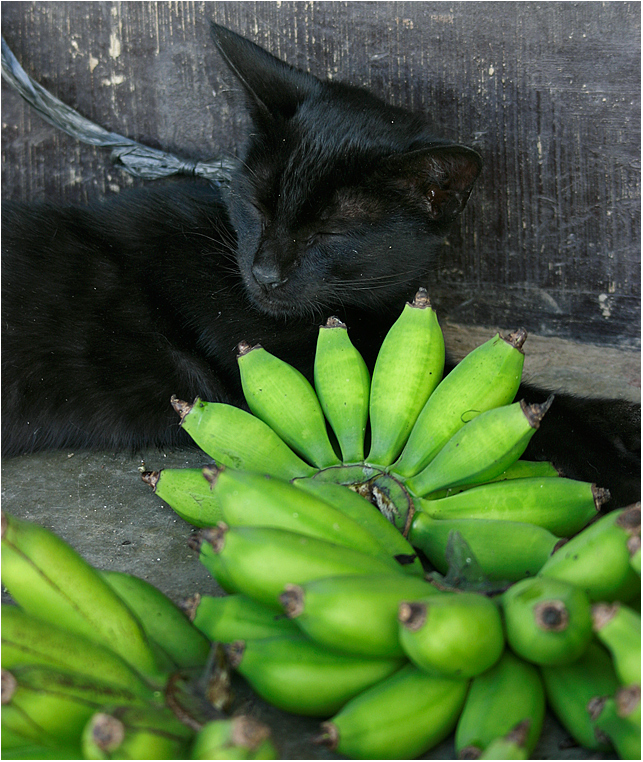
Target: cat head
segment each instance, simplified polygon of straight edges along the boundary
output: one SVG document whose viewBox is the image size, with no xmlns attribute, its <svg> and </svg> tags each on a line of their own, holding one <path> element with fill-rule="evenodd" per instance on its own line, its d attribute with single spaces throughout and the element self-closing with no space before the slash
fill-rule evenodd
<svg viewBox="0 0 643 762">
<path fill-rule="evenodd" d="M 241 36 L 213 23 L 212 32 L 218 50 L 245 90 L 253 127 L 243 160 L 231 186 L 229 205 L 231 218 L 237 233 L 237 260 L 249 298 L 257 308 L 270 315 L 323 315 L 346 307 L 373 308 L 396 305 L 426 281 L 436 250 L 444 238 L 446 228 L 464 208 L 482 164 L 479 154 L 468 148 L 437 139 L 430 134 L 425 120 L 403 109 L 387 105 L 364 89 L 333 81 L 324 81 L 286 64 Z"/>
</svg>

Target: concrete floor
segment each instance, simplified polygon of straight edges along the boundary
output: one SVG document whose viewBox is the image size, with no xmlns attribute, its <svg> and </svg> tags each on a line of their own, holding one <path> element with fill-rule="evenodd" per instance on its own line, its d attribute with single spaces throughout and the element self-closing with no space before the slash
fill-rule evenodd
<svg viewBox="0 0 643 762">
<path fill-rule="evenodd" d="M 70 452 L 43 453 L 4 460 L 2 467 L 2 504 L 5 511 L 49 527 L 72 545 L 96 567 L 127 571 L 149 580 L 177 602 L 196 592 L 215 594 L 218 588 L 186 543 L 192 528 L 173 513 L 140 479 L 139 469 L 198 466 L 209 461 L 200 451 L 184 449 L 169 451 L 147 450 L 138 454 Z M 612 396 L 640 402 L 640 354 L 636 352 L 574 344 L 562 340 L 531 337 L 526 345 L 525 379 L 550 388 L 597 396 Z M 239 699 L 247 709 L 271 726 L 283 759 L 336 759 L 335 755 L 311 745 L 309 738 L 318 728 L 317 721 L 286 714 L 267 705 L 244 686 L 239 686 Z M 568 744 L 568 737 L 553 718 L 548 716 L 544 733 L 534 755 L 535 759 L 615 759 L 610 755 L 595 755 Z M 488 329 L 444 325 L 447 344 L 457 358 L 462 356 L 494 334 Z M 425 759 L 455 759 L 453 744 L 451 738 L 426 755 Z"/>
</svg>

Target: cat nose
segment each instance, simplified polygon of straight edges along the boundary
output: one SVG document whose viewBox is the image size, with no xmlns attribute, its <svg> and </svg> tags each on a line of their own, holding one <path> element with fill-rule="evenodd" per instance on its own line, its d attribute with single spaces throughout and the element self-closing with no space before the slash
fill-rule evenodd
<svg viewBox="0 0 643 762">
<path fill-rule="evenodd" d="M 252 274 L 258 284 L 265 288 L 275 288 L 287 282 L 288 278 L 282 276 L 277 267 L 268 263 L 255 263 L 252 267 Z"/>
</svg>

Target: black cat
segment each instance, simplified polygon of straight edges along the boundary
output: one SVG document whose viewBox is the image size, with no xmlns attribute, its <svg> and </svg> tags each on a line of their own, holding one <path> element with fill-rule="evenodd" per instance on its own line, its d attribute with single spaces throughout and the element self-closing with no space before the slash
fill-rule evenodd
<svg viewBox="0 0 643 762">
<path fill-rule="evenodd" d="M 371 366 L 384 334 L 420 285 L 429 288 L 434 256 L 449 224 L 463 210 L 482 164 L 477 152 L 434 137 L 423 118 L 387 105 L 362 89 L 315 77 L 291 67 L 245 39 L 213 23 L 214 42 L 245 90 L 254 127 L 239 170 L 226 196 L 205 182 L 186 180 L 126 193 L 88 207 L 63 207 L 52 204 L 5 205 L 3 223 L 3 453 L 12 455 L 50 447 L 134 448 L 182 442 L 177 416 L 168 404 L 171 394 L 243 404 L 236 361 L 238 342 L 258 343 L 310 376 L 318 325 L 333 313 L 347 323 L 353 340 Z M 618 402 L 588 402 L 558 397 L 535 441 L 530 455 L 554 460 L 571 476 L 598 482 L 615 492 L 615 504 L 637 499 L 639 490 L 638 407 Z M 529 389 L 527 401 L 540 401 L 546 394 Z"/>
</svg>

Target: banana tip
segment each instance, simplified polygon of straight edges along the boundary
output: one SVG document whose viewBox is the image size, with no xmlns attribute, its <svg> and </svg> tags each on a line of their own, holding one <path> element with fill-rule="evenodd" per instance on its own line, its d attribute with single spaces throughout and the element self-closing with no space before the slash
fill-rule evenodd
<svg viewBox="0 0 643 762">
<path fill-rule="evenodd" d="M 321 725 L 321 729 L 320 733 L 311 739 L 313 744 L 318 745 L 323 745 L 332 751 L 336 749 L 339 743 L 339 731 L 336 725 L 331 722 L 323 722 Z"/>
<path fill-rule="evenodd" d="M 242 660 L 246 645 L 244 640 L 238 640 L 231 642 L 224 645 L 224 649 L 229 665 L 234 669 L 238 667 Z"/>
<path fill-rule="evenodd" d="M 620 717 L 626 717 L 640 707 L 641 699 L 641 686 L 636 684 L 622 687 L 616 692 L 615 697 L 617 712 Z"/>
<path fill-rule="evenodd" d="M 125 737 L 125 729 L 123 723 L 116 718 L 108 714 L 102 713 L 97 713 L 92 720 L 91 733 L 92 740 L 101 750 L 109 752 L 117 749 L 122 743 Z"/>
<path fill-rule="evenodd" d="M 202 469 L 202 473 L 204 477 L 209 484 L 211 489 L 213 489 L 217 482 L 219 475 L 223 469 L 223 467 L 220 467 L 213 463 Z"/>
<path fill-rule="evenodd" d="M 296 618 L 302 614 L 304 609 L 304 590 L 300 585 L 288 584 L 285 588 L 283 593 L 278 597 L 284 609 L 286 616 L 290 619 Z"/>
<path fill-rule="evenodd" d="M 187 402 L 183 400 L 178 399 L 176 395 L 172 395 L 170 399 L 171 404 L 174 410 L 178 413 L 180 417 L 182 422 L 192 409 L 194 405 Z"/>
<path fill-rule="evenodd" d="M 160 471 L 145 471 L 141 473 L 141 478 L 143 482 L 147 484 L 155 490 L 160 476 Z"/>
<path fill-rule="evenodd" d="M 424 309 L 431 308 L 431 303 L 429 298 L 427 289 L 421 286 L 416 293 L 413 302 L 409 305 L 415 308 Z"/>
<path fill-rule="evenodd" d="M 243 340 L 237 344 L 237 357 L 239 358 L 244 356 L 256 349 L 262 348 L 261 344 L 250 345 L 247 341 Z"/>
<path fill-rule="evenodd" d="M 535 605 L 533 611 L 536 624 L 542 630 L 548 632 L 560 632 L 566 630 L 569 624 L 569 611 L 563 602 L 558 600 L 551 600 L 549 601 L 543 601 Z"/>
<path fill-rule="evenodd" d="M 401 624 L 411 632 L 415 632 L 423 627 L 427 618 L 427 605 L 417 602 L 407 602 L 405 601 L 399 604 L 398 613 L 398 619 Z"/>
<path fill-rule="evenodd" d="M 503 337 L 502 337 L 509 345 L 518 350 L 522 351 L 522 348 L 528 336 L 527 332 L 524 328 L 520 328 Z"/>
<path fill-rule="evenodd" d="M 184 613 L 191 623 L 193 622 L 196 616 L 197 610 L 201 600 L 201 594 L 198 592 L 180 602 L 179 607 Z"/>
<path fill-rule="evenodd" d="M 1 674 L 1 701 L 2 705 L 9 704 L 18 686 L 17 680 L 13 674 L 6 669 L 2 669 Z"/>
<path fill-rule="evenodd" d="M 323 328 L 334 328 L 345 329 L 347 328 L 346 324 L 342 321 L 336 316 L 330 316 L 322 327 Z"/>
<path fill-rule="evenodd" d="M 611 604 L 605 603 L 595 603 L 591 609 L 592 625 L 595 632 L 599 631 L 611 621 L 617 613 L 619 608 L 618 603 Z"/>
<path fill-rule="evenodd" d="M 458 755 L 458 759 L 463 760 L 475 760 L 479 759 L 482 753 L 482 749 L 474 745 L 470 745 L 462 748 Z"/>
</svg>

